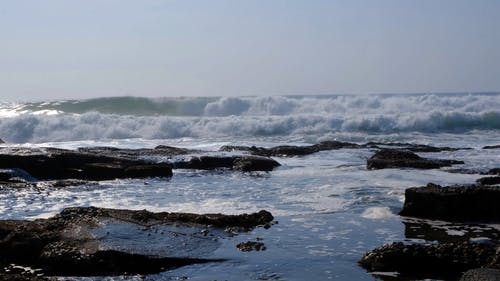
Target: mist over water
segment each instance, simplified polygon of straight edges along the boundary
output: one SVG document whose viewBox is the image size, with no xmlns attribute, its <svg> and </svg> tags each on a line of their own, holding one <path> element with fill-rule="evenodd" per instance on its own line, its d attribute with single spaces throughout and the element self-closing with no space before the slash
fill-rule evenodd
<svg viewBox="0 0 500 281">
<path fill-rule="evenodd" d="M 6 141 L 13 143 L 40 143 L 44 142 L 134 138 L 153 139 L 192 137 L 221 137 L 225 136 L 244 137 L 296 136 L 313 135 L 318 137 L 334 133 L 396 134 L 401 133 L 462 133 L 478 130 L 500 130 L 500 94 L 445 94 L 385 95 L 306 96 L 238 97 L 202 98 L 151 98 L 125 97 L 15 104 L 0 104 L 0 131 L 5 132 L 1 137 Z"/>
</svg>

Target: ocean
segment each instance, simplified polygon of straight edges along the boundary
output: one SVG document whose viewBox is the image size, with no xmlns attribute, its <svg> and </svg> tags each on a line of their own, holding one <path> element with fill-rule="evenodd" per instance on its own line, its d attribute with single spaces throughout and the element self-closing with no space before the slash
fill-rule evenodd
<svg viewBox="0 0 500 281">
<path fill-rule="evenodd" d="M 0 219 L 33 219 L 50 217 L 66 207 L 89 206 L 153 211 L 240 214 L 264 209 L 270 211 L 278 223 L 268 229 L 260 228 L 220 241 L 209 250 L 198 253 L 203 258 L 226 259 L 222 262 L 186 266 L 154 275 L 75 278 L 70 280 L 377 280 L 375 276 L 358 266 L 357 261 L 365 252 L 394 241 L 419 242 L 421 238 L 409 236 L 406 228 L 410 220 L 397 215 L 403 204 L 405 188 L 425 185 L 430 182 L 443 185 L 474 183 L 481 175 L 477 173 L 451 173 L 449 168 L 427 170 L 405 169 L 366 170 L 366 161 L 375 151 L 369 148 L 324 151 L 301 157 L 273 157 L 283 165 L 271 172 L 244 173 L 226 170 L 207 171 L 175 170 L 172 179 L 115 180 L 89 185 L 60 188 L 16 190 L 0 188 Z M 308 145 L 328 140 L 355 142 L 408 143 L 471 149 L 417 154 L 425 157 L 463 160 L 465 164 L 452 167 L 472 171 L 483 171 L 500 166 L 500 150 L 487 150 L 482 147 L 500 144 L 500 93 L 463 93 L 459 94 L 418 94 L 306 96 L 142 98 L 138 97 L 111 97 L 82 100 L 0 103 L 0 138 L 6 142 L 3 146 L 38 146 L 74 149 L 79 147 L 108 146 L 124 148 L 153 148 L 159 144 L 201 150 L 214 155 L 223 154 L 217 150 L 225 145 L 237 145 L 270 147 L 280 145 Z M 266 246 L 266 251 L 240 252 L 235 246 L 238 242 L 261 238 Z M 123 229 L 122 247 L 148 248 L 133 239 L 139 235 L 134 229 Z M 463 236 L 466 226 L 442 222 L 425 222 L 446 230 L 450 235 Z M 500 231 L 499 225 L 485 225 L 491 228 Z"/>
</svg>

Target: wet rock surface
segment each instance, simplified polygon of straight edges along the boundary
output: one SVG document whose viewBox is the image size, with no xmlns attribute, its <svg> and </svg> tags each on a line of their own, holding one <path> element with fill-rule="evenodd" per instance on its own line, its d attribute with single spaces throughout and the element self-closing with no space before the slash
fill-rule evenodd
<svg viewBox="0 0 500 281">
<path fill-rule="evenodd" d="M 198 157 L 193 157 L 187 161 L 179 161 L 174 163 L 174 168 L 183 169 L 195 169 L 208 170 L 224 168 L 242 171 L 246 172 L 251 171 L 271 171 L 280 165 L 278 162 L 270 158 L 254 156 L 202 156 Z"/>
<path fill-rule="evenodd" d="M 399 215 L 405 216 L 466 222 L 469 221 L 494 222 L 500 222 L 500 216 L 500 187 L 494 186 L 472 185 L 468 185 L 448 186 L 444 187 L 431 183 L 424 187 L 420 187 L 410 188 L 405 191 L 405 202 Z"/>
<path fill-rule="evenodd" d="M 486 146 L 482 148 L 484 149 L 500 149 L 500 145 L 495 145 L 491 146 Z"/>
<path fill-rule="evenodd" d="M 458 243 L 443 243 L 426 245 L 424 244 L 405 244 L 401 242 L 398 242 L 383 246 L 367 253 L 359 260 L 359 264 L 370 272 L 397 272 L 404 276 L 410 276 L 416 278 L 432 278 L 455 279 L 459 278 L 464 271 L 471 269 L 482 267 L 500 267 L 497 247 L 494 245 L 466 242 Z"/>
<path fill-rule="evenodd" d="M 500 280 L 500 269 L 484 268 L 480 268 L 476 269 L 472 269 L 465 272 L 462 276 L 460 280 L 461 281 L 496 281 Z"/>
<path fill-rule="evenodd" d="M 253 241 L 248 241 L 246 242 L 242 242 L 237 244 L 236 246 L 239 250 L 243 252 L 258 251 L 262 251 L 266 250 L 266 247 L 264 243 L 263 242 Z"/>
<path fill-rule="evenodd" d="M 332 141 L 319 142 L 321 143 L 308 146 L 293 146 L 289 145 L 279 146 L 268 148 L 252 146 L 225 146 L 221 147 L 220 151 L 244 151 L 254 155 L 265 156 L 269 157 L 274 156 L 283 157 L 302 156 L 307 155 L 318 152 L 328 150 L 333 150 L 347 148 L 360 148 L 361 146 L 355 143 Z"/>
<path fill-rule="evenodd" d="M 20 169 L 35 178 L 39 180 L 75 179 L 92 180 L 104 180 L 120 178 L 166 177 L 172 176 L 172 168 L 170 164 L 166 163 L 153 163 L 149 161 L 136 159 L 134 160 L 109 156 L 102 154 L 91 153 L 60 149 L 50 148 L 0 148 L 0 169 Z"/>
<path fill-rule="evenodd" d="M 382 149 L 374 154 L 374 155 L 367 160 L 367 169 L 403 168 L 432 169 L 444 167 L 448 167 L 457 164 L 464 164 L 463 161 L 440 159 L 435 159 L 423 158 L 412 152 L 407 150 L 393 149 Z"/>
<path fill-rule="evenodd" d="M 500 183 L 500 176 L 495 176 L 497 177 L 484 177 L 477 180 L 478 183 L 484 185 L 499 185 Z"/>
<path fill-rule="evenodd" d="M 194 250 L 207 244 L 196 244 L 216 241 L 226 227 L 237 228 L 241 231 L 248 231 L 258 226 L 269 224 L 274 218 L 268 211 L 261 211 L 257 213 L 237 215 L 207 214 L 203 215 L 184 213 L 154 213 L 146 211 L 140 211 L 94 208 L 68 208 L 52 218 L 29 221 L 0 220 L 0 274 L 13 275 L 5 267 L 12 264 L 39 269 L 38 273 L 50 276 L 83 276 L 141 274 L 150 274 L 194 263 L 216 262 L 220 260 L 187 255 L 173 251 L 167 256 L 155 251 L 167 247 L 164 243 L 177 243 L 176 237 L 183 231 L 190 230 L 182 235 L 183 243 L 182 248 L 177 245 L 172 245 L 172 249 L 185 249 L 191 242 Z M 136 229 L 147 234 L 139 237 L 145 240 L 133 242 L 138 245 L 135 250 L 128 245 L 134 240 L 130 240 L 124 245 L 118 246 L 112 243 L 115 237 L 122 237 L 128 233 L 122 230 Z M 151 228 L 160 228 L 165 227 L 165 232 L 156 233 L 156 240 L 152 238 Z M 162 245 L 149 245 L 156 241 L 162 241 Z M 144 247 L 153 248 L 148 252 L 142 252 Z M 98 235 L 103 228 L 105 233 Z M 217 235 L 210 235 L 214 232 L 219 231 Z M 137 239 L 136 232 L 132 236 Z"/>
</svg>

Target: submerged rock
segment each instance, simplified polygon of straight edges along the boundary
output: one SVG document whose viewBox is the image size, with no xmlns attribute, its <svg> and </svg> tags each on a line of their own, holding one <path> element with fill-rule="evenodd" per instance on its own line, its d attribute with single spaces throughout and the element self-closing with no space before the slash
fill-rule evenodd
<svg viewBox="0 0 500 281">
<path fill-rule="evenodd" d="M 374 155 L 367 160 L 367 169 L 403 168 L 432 169 L 450 166 L 456 164 L 464 164 L 463 161 L 436 159 L 423 158 L 412 152 L 411 151 L 395 149 L 382 149 L 374 154 Z"/>
<path fill-rule="evenodd" d="M 0 274 L 9 273 L 2 270 L 4 265 L 15 264 L 40 269 L 40 273 L 51 276 L 86 276 L 136 274 L 150 274 L 190 264 L 222 261 L 218 259 L 207 259 L 197 255 L 195 251 L 214 251 L 217 247 L 217 240 L 222 238 L 223 229 L 227 227 L 237 227 L 242 231 L 247 231 L 261 225 L 266 225 L 274 219 L 268 211 L 261 211 L 257 213 L 237 215 L 173 213 L 154 213 L 146 211 L 140 211 L 94 208 L 68 208 L 52 218 L 30 221 L 0 220 Z M 213 236 L 210 232 L 216 232 Z"/>
<path fill-rule="evenodd" d="M 270 158 L 253 156 L 201 156 L 192 158 L 188 161 L 181 161 L 174 163 L 174 168 L 185 169 L 194 169 L 209 170 L 223 168 L 244 171 L 244 172 L 251 171 L 271 171 L 280 165 L 278 162 Z"/>
<path fill-rule="evenodd" d="M 431 183 L 424 187 L 417 187 L 406 189 L 405 194 L 405 203 L 399 215 L 405 216 L 466 222 L 469 221 L 496 222 L 500 222 L 500 187 L 496 186 L 468 185 L 450 186 L 444 187 Z"/>
<path fill-rule="evenodd" d="M 459 243 L 444 243 L 427 245 L 421 244 L 407 244 L 396 242 L 373 250 L 367 253 L 359 260 L 359 264 L 370 272 L 397 272 L 404 276 L 421 279 L 426 278 L 437 278 L 454 279 L 459 277 L 464 271 L 475 268 L 482 267 L 493 267 L 500 266 L 496 247 L 492 245 L 467 242 Z"/>
</svg>

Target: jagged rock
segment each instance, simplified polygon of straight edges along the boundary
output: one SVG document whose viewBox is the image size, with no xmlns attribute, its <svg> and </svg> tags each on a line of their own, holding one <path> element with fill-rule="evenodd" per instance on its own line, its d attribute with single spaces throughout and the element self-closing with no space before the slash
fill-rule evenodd
<svg viewBox="0 0 500 281">
<path fill-rule="evenodd" d="M 166 163 L 154 163 L 144 160 L 134 160 L 90 153 L 59 149 L 49 148 L 36 148 L 32 149 L 24 148 L 0 148 L 0 169 L 22 169 L 37 179 L 42 180 L 66 179 L 103 180 L 121 178 L 168 177 L 172 176 L 172 168 L 170 164 Z"/>
<path fill-rule="evenodd" d="M 423 158 L 412 152 L 404 150 L 394 149 L 382 149 L 374 154 L 374 155 L 367 160 L 367 169 L 403 168 L 433 169 L 450 166 L 456 164 L 463 164 L 463 161 L 450 160 L 438 159 L 433 159 Z"/>
<path fill-rule="evenodd" d="M 185 169 L 198 169 L 207 170 L 223 168 L 238 170 L 247 172 L 248 171 L 271 171 L 280 165 L 278 162 L 270 158 L 251 156 L 201 156 L 192 158 L 188 161 L 181 161 L 174 163 L 174 168 Z"/>
<path fill-rule="evenodd" d="M 0 140 L 0 144 L 1 144 L 5 143 L 1 138 Z"/>
<path fill-rule="evenodd" d="M 274 156 L 284 157 L 297 156 L 302 156 L 314 153 L 321 151 L 329 150 L 333 150 L 345 148 L 357 148 L 361 147 L 357 144 L 345 142 L 333 141 L 325 141 L 314 145 L 306 146 L 290 146 L 290 145 L 271 147 L 273 148 L 267 148 L 252 146 L 251 147 L 245 146 L 224 146 L 220 148 L 220 151 L 235 151 L 235 150 L 248 152 L 254 155 L 265 156 L 269 157 Z"/>
<path fill-rule="evenodd" d="M 496 186 L 467 185 L 459 186 L 450 186 L 444 187 L 430 183 L 424 187 L 417 187 L 406 189 L 405 194 L 405 203 L 399 215 L 405 216 L 466 222 L 469 221 L 494 222 L 500 221 L 500 191 L 500 187 Z"/>
<path fill-rule="evenodd" d="M 472 269 L 465 272 L 462 276 L 460 280 L 461 281 L 496 281 L 500 280 L 500 269 L 486 268 L 478 268 L 476 269 Z"/>
<path fill-rule="evenodd" d="M 403 276 L 407 276 L 421 279 L 425 278 L 452 279 L 458 278 L 464 271 L 475 268 L 489 266 L 498 266 L 498 253 L 495 246 L 491 245 L 467 242 L 459 243 L 444 243 L 427 245 L 419 244 L 405 244 L 400 242 L 396 242 L 373 250 L 367 253 L 359 260 L 359 264 L 370 272 L 398 272 Z"/>
<path fill-rule="evenodd" d="M 484 185 L 496 185 L 500 184 L 500 176 L 495 176 L 497 177 L 484 177 L 477 180 L 478 183 Z"/>
<path fill-rule="evenodd" d="M 265 244 L 261 242 L 252 241 L 248 241 L 246 242 L 242 242 L 237 244 L 236 246 L 239 250 L 243 252 L 256 251 L 262 251 L 266 250 L 266 248 Z"/>
<path fill-rule="evenodd" d="M 175 253 L 171 248 L 180 250 L 190 247 L 189 243 L 193 243 L 192 249 L 205 248 L 196 241 L 207 243 L 218 243 L 213 241 L 221 238 L 221 232 L 228 227 L 237 228 L 241 231 L 247 231 L 261 225 L 268 225 L 274 218 L 270 213 L 264 210 L 257 213 L 237 215 L 173 213 L 156 213 L 141 211 L 110 209 L 87 207 L 89 208 L 68 208 L 52 218 L 30 221 L 0 220 L 0 276 L 7 273 L 1 265 L 17 264 L 22 266 L 40 269 L 43 275 L 75 276 L 117 275 L 128 274 L 150 274 L 190 264 L 221 261 L 220 259 L 207 259 L 187 256 L 183 253 Z M 169 256 L 156 253 L 149 254 L 139 253 L 122 246 L 113 246 L 114 241 L 107 241 L 116 237 L 123 239 L 124 233 L 112 234 L 128 226 L 128 229 L 141 228 L 140 232 L 152 230 L 142 238 L 145 245 L 161 241 L 161 245 L 152 249 L 158 250 L 170 247 Z M 151 233 L 156 233 L 153 228 L 168 225 L 168 233 L 155 234 L 163 240 L 151 240 Z M 183 240 L 179 249 L 179 232 L 187 228 L 191 229 L 181 236 Z M 106 234 L 99 234 L 95 231 L 107 225 L 112 225 L 104 230 Z M 208 229 L 215 232 L 214 228 L 220 229 L 217 235 L 209 235 Z M 136 233 L 134 239 L 142 237 Z M 202 235 L 200 229 L 207 230 Z"/>
</svg>

